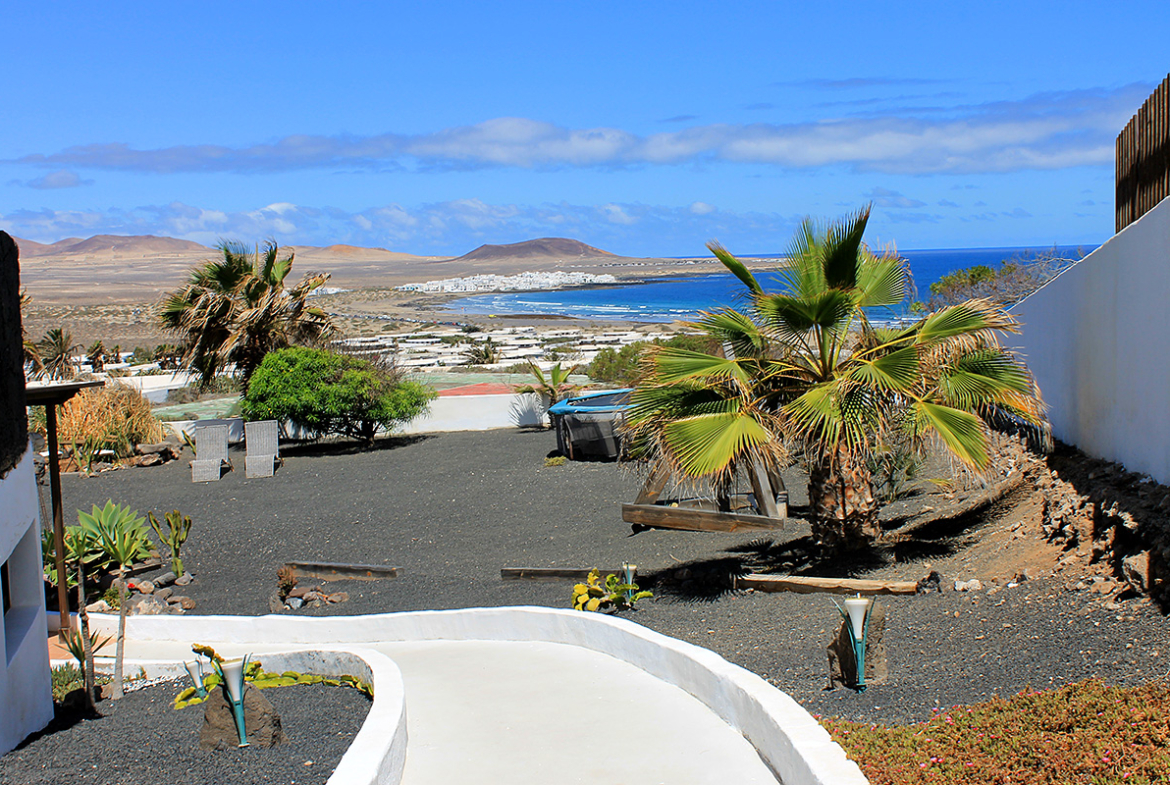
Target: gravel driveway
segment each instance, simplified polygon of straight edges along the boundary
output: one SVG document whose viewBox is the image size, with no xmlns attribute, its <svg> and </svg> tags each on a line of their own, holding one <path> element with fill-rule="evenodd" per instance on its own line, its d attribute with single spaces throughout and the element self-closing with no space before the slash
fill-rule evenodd
<svg viewBox="0 0 1170 785">
<path fill-rule="evenodd" d="M 572 582 L 500 581 L 499 569 L 506 566 L 617 567 L 623 560 L 636 561 L 643 576 L 685 565 L 697 575 L 731 569 L 764 544 L 755 536 L 652 530 L 633 535 L 621 518 L 619 503 L 634 499 L 640 483 L 610 463 L 570 462 L 560 467 L 543 467 L 544 457 L 556 446 L 551 433 L 501 430 L 391 440 L 366 453 L 335 446 L 284 449 L 285 464 L 272 479 L 245 479 L 242 454 L 232 453 L 237 469 L 215 484 L 191 484 L 188 458 L 160 467 L 118 470 L 93 477 L 66 476 L 62 481 L 68 522 L 76 520 L 72 510 L 111 499 L 146 512 L 179 509 L 195 521 L 182 557 L 197 579 L 183 592 L 197 601 L 197 613 L 266 614 L 276 585 L 276 569 L 287 560 L 369 563 L 402 567 L 398 580 L 333 583 L 350 601 L 297 613 L 353 614 L 456 607 L 530 604 L 569 607 Z M 663 582 L 629 619 L 706 647 L 774 682 L 812 712 L 868 720 L 907 721 L 927 718 L 934 708 L 1097 676 L 1112 682 L 1129 683 L 1164 676 L 1170 668 L 1169 621 L 1144 599 L 1115 602 L 1052 577 L 990 591 L 883 598 L 888 610 L 889 681 L 860 694 L 842 688 L 828 692 L 825 647 L 837 624 L 838 614 L 828 595 L 771 594 L 707 590 L 704 583 Z M 772 545 L 808 535 L 807 525 L 794 518 Z M 805 502 L 802 481 L 795 474 L 787 481 L 795 511 Z M 907 564 L 906 573 L 917 578 L 930 570 L 925 565 Z"/>
</svg>

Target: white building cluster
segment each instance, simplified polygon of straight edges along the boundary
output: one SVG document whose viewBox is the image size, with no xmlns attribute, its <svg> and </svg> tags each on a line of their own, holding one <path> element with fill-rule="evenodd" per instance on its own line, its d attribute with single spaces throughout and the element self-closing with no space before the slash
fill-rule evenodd
<svg viewBox="0 0 1170 785">
<path fill-rule="evenodd" d="M 587 364 L 604 348 L 618 348 L 630 343 L 671 337 L 671 333 L 624 331 L 589 333 L 579 329 L 560 329 L 540 330 L 532 326 L 520 326 L 468 334 L 457 328 L 444 328 L 409 335 L 350 338 L 338 342 L 352 352 L 371 355 L 386 355 L 403 368 L 439 368 L 472 364 L 467 353 L 477 345 L 490 340 L 499 352 L 499 361 L 483 367 L 500 369 L 530 360 L 545 368 L 559 362 L 566 364 Z"/>
<path fill-rule="evenodd" d="M 423 283 L 406 284 L 396 287 L 397 290 L 430 293 L 467 293 L 501 291 L 547 290 L 572 286 L 617 283 L 616 277 L 608 274 L 590 274 L 578 272 L 527 272 L 516 275 L 506 276 L 490 274 L 430 281 Z"/>
</svg>

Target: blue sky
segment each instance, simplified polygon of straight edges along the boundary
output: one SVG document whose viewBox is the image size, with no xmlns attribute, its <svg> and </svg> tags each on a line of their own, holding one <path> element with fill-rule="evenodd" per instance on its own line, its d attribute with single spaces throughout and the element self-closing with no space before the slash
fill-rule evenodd
<svg viewBox="0 0 1170 785">
<path fill-rule="evenodd" d="M 867 239 L 905 249 L 1099 243 L 1113 233 L 1113 139 L 1170 66 L 1154 36 L 1170 29 L 1170 2 L 1037 2 L 645 2 L 361 3 L 91 3 L 6 2 L 1 52 L 5 120 L 0 125 L 0 229 L 41 242 L 100 233 L 169 235 L 204 242 L 274 238 L 283 244 L 352 243 L 426 254 L 460 254 L 480 245 L 562 235 L 626 255 L 700 255 L 711 238 L 742 254 L 780 252 L 803 215 L 832 219 L 871 201 L 876 206 Z"/>
</svg>

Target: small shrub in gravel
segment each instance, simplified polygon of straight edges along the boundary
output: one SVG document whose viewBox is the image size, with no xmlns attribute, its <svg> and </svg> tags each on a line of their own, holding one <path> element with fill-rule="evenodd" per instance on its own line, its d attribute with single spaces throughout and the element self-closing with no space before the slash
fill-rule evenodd
<svg viewBox="0 0 1170 785">
<path fill-rule="evenodd" d="M 1108 686 L 1097 680 L 1088 680 L 1054 690 L 1038 692 L 1026 690 L 1008 699 L 1002 698 L 938 713 L 927 722 L 904 726 L 859 723 L 835 718 L 820 720 L 874 785 L 933 783 L 944 785 L 979 785 L 1010 782 L 1014 785 L 1055 785 L 1059 783 L 1120 783 L 1149 785 L 1165 782 L 1170 768 L 1170 688 L 1154 683 L 1129 688 Z"/>
</svg>

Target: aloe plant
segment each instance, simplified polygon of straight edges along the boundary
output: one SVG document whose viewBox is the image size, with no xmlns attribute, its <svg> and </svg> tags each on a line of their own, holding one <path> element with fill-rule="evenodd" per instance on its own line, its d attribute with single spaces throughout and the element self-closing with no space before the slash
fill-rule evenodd
<svg viewBox="0 0 1170 785">
<path fill-rule="evenodd" d="M 127 613 L 126 588 L 126 573 L 131 564 L 149 555 L 150 543 L 144 526 L 145 518 L 128 507 L 114 504 L 111 499 L 101 510 L 95 504 L 91 513 L 78 512 L 81 528 L 97 538 L 97 542 L 108 563 L 116 567 L 118 572 L 119 618 L 115 660 L 114 699 L 120 699 L 124 693 L 123 659 L 124 655 L 125 623 Z"/>
</svg>

